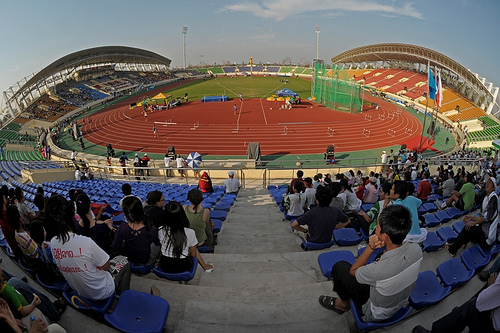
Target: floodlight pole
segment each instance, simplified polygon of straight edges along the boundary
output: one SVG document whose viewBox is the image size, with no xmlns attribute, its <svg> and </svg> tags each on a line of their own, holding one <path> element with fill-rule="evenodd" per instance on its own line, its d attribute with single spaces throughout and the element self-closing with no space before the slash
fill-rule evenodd
<svg viewBox="0 0 500 333">
<path fill-rule="evenodd" d="M 183 53 L 184 65 L 184 69 L 186 69 L 186 36 L 188 27 L 183 27 L 182 33 L 183 35 Z"/>
<path fill-rule="evenodd" d="M 318 61 L 319 57 L 319 39 L 320 29 L 318 25 L 315 27 L 315 31 L 317 35 L 317 47 L 316 58 Z"/>
</svg>

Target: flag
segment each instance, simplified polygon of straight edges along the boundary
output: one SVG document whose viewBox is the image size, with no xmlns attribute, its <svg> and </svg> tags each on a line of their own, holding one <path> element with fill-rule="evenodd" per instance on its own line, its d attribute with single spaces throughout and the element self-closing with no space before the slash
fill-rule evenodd
<svg viewBox="0 0 500 333">
<path fill-rule="evenodd" d="M 437 71 L 436 69 L 436 81 L 435 79 L 436 87 L 436 92 L 435 101 L 438 107 L 441 107 L 443 95 L 441 79 L 440 71 Z"/>
<path fill-rule="evenodd" d="M 435 80 L 432 73 L 432 71 L 429 67 L 428 78 L 428 97 L 433 100 L 435 99 L 436 91 L 437 90 Z"/>
</svg>

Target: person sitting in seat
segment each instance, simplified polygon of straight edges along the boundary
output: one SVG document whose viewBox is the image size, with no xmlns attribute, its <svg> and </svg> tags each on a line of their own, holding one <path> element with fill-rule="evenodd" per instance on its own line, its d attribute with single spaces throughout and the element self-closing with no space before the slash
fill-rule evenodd
<svg viewBox="0 0 500 333">
<path fill-rule="evenodd" d="M 496 180 L 491 176 L 486 183 L 486 196 L 483 201 L 480 215 L 478 217 L 469 215 L 465 216 L 463 219 L 465 226 L 451 245 L 446 242 L 445 247 L 446 250 L 453 258 L 459 249 L 470 241 L 477 242 L 482 248 L 488 248 L 498 240 L 498 228 L 500 221 L 500 215 L 498 211 L 498 197 L 495 191 L 496 189 Z M 466 183 L 464 187 L 468 184 Z"/>
<path fill-rule="evenodd" d="M 300 181 L 296 181 L 292 190 L 294 194 L 289 194 L 285 197 L 283 205 L 285 209 L 284 215 L 286 220 L 292 220 L 298 217 L 303 214 L 305 209 L 307 209 L 308 205 L 307 196 L 303 193 L 305 190 L 304 182 Z"/>
<path fill-rule="evenodd" d="M 341 211 L 338 208 L 329 206 L 333 196 L 329 188 L 320 185 L 316 190 L 316 200 L 317 206 L 296 219 L 291 223 L 291 227 L 298 231 L 305 233 L 307 242 L 322 243 L 327 243 L 331 241 L 334 229 L 336 229 L 344 227 L 350 223 L 349 218 Z"/>
<path fill-rule="evenodd" d="M 191 204 L 189 205 L 184 205 L 183 208 L 189 221 L 190 228 L 194 230 L 197 238 L 198 242 L 197 246 L 212 246 L 214 242 L 213 229 L 214 226 L 210 219 L 210 210 L 202 207 L 202 203 L 203 199 L 203 195 L 201 191 L 195 188 L 196 189 L 191 189 L 188 193 L 188 199 Z"/>
<path fill-rule="evenodd" d="M 113 251 L 121 251 L 131 261 L 138 265 L 150 266 L 155 261 L 159 254 L 160 250 L 160 243 L 158 237 L 158 232 L 156 227 L 152 225 L 150 220 L 144 212 L 141 201 L 135 197 L 128 197 L 123 200 L 123 209 L 124 215 L 128 223 L 122 223 L 119 227 L 112 244 Z"/>
<path fill-rule="evenodd" d="M 376 222 L 384 208 L 392 204 L 393 203 L 390 197 L 390 192 L 392 188 L 393 183 L 387 181 L 382 184 L 380 191 L 380 201 L 377 201 L 371 209 L 365 213 L 362 209 L 358 214 L 363 218 L 366 223 L 360 223 L 360 227 L 368 233 L 366 234 L 372 234 L 376 227 Z"/>
<path fill-rule="evenodd" d="M 111 247 L 113 223 L 112 219 L 100 220 L 92 216 L 90 199 L 84 192 L 76 197 L 77 217 L 76 230 L 78 234 L 89 237 L 95 241 L 98 246 L 108 253 L 110 253 Z"/>
<path fill-rule="evenodd" d="M 364 195 L 362 199 L 363 203 L 374 203 L 378 201 L 378 193 L 377 178 L 375 177 L 370 177 L 369 180 L 369 184 L 366 185 L 366 190 Z"/>
<path fill-rule="evenodd" d="M 149 217 L 150 221 L 157 229 L 161 226 L 163 222 L 164 216 L 165 197 L 162 192 L 157 190 L 153 190 L 147 194 L 147 197 L 144 208 L 144 213 Z"/>
<path fill-rule="evenodd" d="M 439 209 L 446 209 L 454 204 L 456 208 L 462 211 L 471 210 L 473 207 L 475 199 L 475 187 L 473 183 L 473 174 L 467 172 L 467 182 L 461 187 L 460 191 L 454 191 L 450 198 L 443 202 L 436 200 L 436 204 Z"/>
<path fill-rule="evenodd" d="M 63 196 L 55 195 L 49 198 L 46 207 L 46 222 L 44 226 L 47 232 L 47 237 L 50 241 L 50 245 L 54 259 L 62 274 L 73 290 L 83 297 L 93 300 L 104 300 L 112 296 L 116 289 L 118 294 L 130 288 L 130 265 L 125 257 L 119 256 L 110 260 L 109 255 L 96 244 L 91 238 L 76 234 L 75 225 L 73 221 L 74 210 L 71 204 Z M 86 267 L 85 271 L 80 267 Z"/>
<path fill-rule="evenodd" d="M 340 184 L 342 188 L 343 193 L 346 195 L 346 206 L 344 207 L 344 211 L 347 215 L 348 216 L 355 216 L 360 209 L 361 209 L 362 201 L 357 198 L 355 193 L 351 190 L 351 185 L 349 185 L 348 180 L 344 178 L 340 180 Z"/>
<path fill-rule="evenodd" d="M 193 268 L 193 257 L 196 257 L 201 267 L 207 272 L 211 272 L 214 268 L 213 264 L 206 263 L 197 249 L 198 240 L 194 231 L 189 228 L 189 221 L 180 203 L 171 200 L 165 207 L 165 217 L 163 225 L 159 228 L 159 238 L 161 246 L 160 268 L 167 273 L 179 273 L 189 271 Z"/>
<path fill-rule="evenodd" d="M 427 232 L 426 228 L 420 228 L 420 224 L 418 217 L 418 210 L 422 203 L 422 201 L 414 196 L 408 194 L 413 192 L 414 187 L 412 183 L 407 183 L 401 180 L 394 182 L 390 193 L 390 197 L 394 202 L 395 205 L 402 205 L 406 207 L 410 212 L 410 216 L 412 223 L 411 228 L 406 238 L 407 241 L 418 243 L 423 242 L 427 236 Z"/>
<path fill-rule="evenodd" d="M 403 241 L 412 227 L 410 211 L 402 205 L 390 205 L 383 210 L 378 220 L 375 234 L 370 236 L 368 245 L 364 251 L 352 265 L 345 261 L 339 261 L 332 267 L 333 289 L 337 294 L 339 298 L 326 296 L 319 296 L 319 302 L 323 307 L 341 314 L 350 310 L 350 299 L 363 312 L 362 320 L 366 322 L 382 321 L 391 317 L 403 306 L 407 304 L 408 298 L 414 288 L 420 269 L 420 264 L 422 260 L 422 251 L 418 244 Z M 377 262 L 366 264 L 372 252 L 385 246 L 386 250 Z"/>
<path fill-rule="evenodd" d="M 7 279 L 9 275 L 4 273 L 0 266 L 0 318 L 6 314 L 6 309 L 13 311 L 15 318 L 21 318 L 21 323 L 30 328 L 30 316 L 42 319 L 43 323 L 48 325 L 52 322 L 56 322 L 60 320 L 60 316 L 65 312 L 66 305 L 63 299 L 59 299 L 52 303 L 49 298 L 25 282 L 13 276 Z M 66 332 L 64 330 L 53 332 Z"/>
</svg>

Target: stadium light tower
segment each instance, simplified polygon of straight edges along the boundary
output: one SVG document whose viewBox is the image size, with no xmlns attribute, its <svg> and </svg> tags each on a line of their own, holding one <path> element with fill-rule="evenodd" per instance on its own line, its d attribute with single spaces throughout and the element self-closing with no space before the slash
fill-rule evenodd
<svg viewBox="0 0 500 333">
<path fill-rule="evenodd" d="M 319 40 L 320 28 L 318 25 L 315 27 L 315 31 L 317 35 L 317 46 L 316 59 L 319 60 Z"/>
<path fill-rule="evenodd" d="M 186 69 L 186 36 L 188 27 L 183 27 L 182 33 L 183 35 L 183 51 L 184 65 L 184 69 Z"/>
</svg>

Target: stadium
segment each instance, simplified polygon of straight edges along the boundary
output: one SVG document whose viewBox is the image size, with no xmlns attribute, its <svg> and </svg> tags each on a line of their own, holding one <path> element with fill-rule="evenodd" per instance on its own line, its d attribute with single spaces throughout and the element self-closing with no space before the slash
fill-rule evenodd
<svg viewBox="0 0 500 333">
<path fill-rule="evenodd" d="M 69 332 L 104 332 L 125 331 L 142 321 L 168 332 L 189 332 L 207 330 L 216 332 L 327 331 L 345 332 L 370 331 L 409 332 L 416 324 L 429 324 L 478 292 L 484 284 L 474 275 L 495 261 L 498 245 L 485 250 L 472 243 L 452 261 L 442 247 L 463 229 L 462 215 L 480 212 L 480 204 L 467 212 L 447 210 L 439 211 L 430 197 L 418 211 L 430 237 L 421 244 L 424 253 L 418 281 L 408 306 L 390 322 L 368 323 L 359 318 L 359 310 L 339 315 L 323 309 L 316 298 L 332 294 L 331 268 L 336 259 L 355 260 L 367 244 L 366 234 L 334 238 L 330 247 L 306 251 L 300 248 L 305 242 L 290 231 L 289 221 L 284 221 L 281 203 L 287 185 L 300 168 L 309 178 L 320 173 L 333 175 L 360 170 L 366 175 L 373 171 L 385 175 L 390 166 L 380 158 L 383 152 L 407 150 L 416 154 L 410 165 L 428 163 L 432 175 L 441 164 L 480 172 L 484 162 L 496 157 L 500 130 L 498 88 L 442 53 L 409 44 L 372 44 L 348 50 L 325 61 L 317 59 L 312 66 L 246 63 L 240 65 L 210 66 L 172 70 L 169 58 L 147 50 L 122 46 L 102 46 L 70 53 L 15 84 L 3 93 L 0 138 L 1 147 L 0 175 L 6 188 L 21 187 L 28 206 L 38 210 L 33 201 L 40 185 L 48 198 L 55 193 L 67 197 L 70 189 L 83 189 L 98 210 L 104 203 L 115 227 L 127 222 L 121 210 L 122 184 L 131 182 L 134 195 L 144 201 L 149 192 L 159 189 L 168 201 L 188 202 L 187 192 L 199 185 L 199 174 L 207 172 L 214 185 L 214 194 L 204 196 L 203 206 L 216 222 L 218 245 L 203 255 L 205 262 L 213 263 L 215 270 L 207 274 L 200 266 L 178 282 L 152 267 L 135 267 L 129 289 L 149 294 L 153 285 L 168 304 L 160 309 L 146 306 L 154 300 L 132 300 L 145 308 L 124 307 L 122 297 L 91 309 L 68 289 L 46 283 L 12 253 L 4 236 L 1 241 L 2 268 L 16 276 L 28 276 L 31 285 L 55 299 L 63 295 L 69 305 L 58 323 Z M 243 186 L 236 198 L 224 193 L 223 182 L 232 170 Z M 202 156 L 183 171 L 175 167 L 175 156 L 189 158 L 196 151 Z M 94 179 L 75 180 L 75 167 L 89 170 Z M 135 154 L 152 158 L 147 165 L 132 166 Z M 430 77 L 438 89 L 437 99 L 429 96 Z M 164 159 L 167 155 L 173 158 L 171 168 L 165 167 Z M 136 318 L 136 322 L 124 325 L 126 316 Z M 120 155 L 128 155 L 129 162 L 122 165 Z M 154 329 L 143 325 L 143 331 Z M 361 208 L 368 212 L 369 204 Z"/>
</svg>

